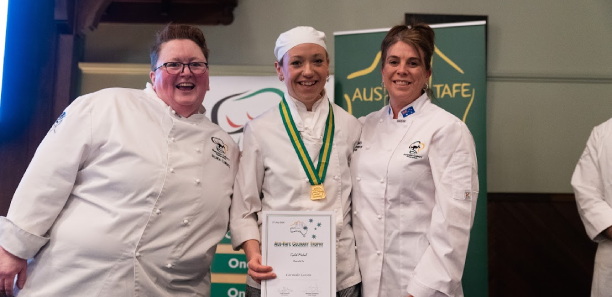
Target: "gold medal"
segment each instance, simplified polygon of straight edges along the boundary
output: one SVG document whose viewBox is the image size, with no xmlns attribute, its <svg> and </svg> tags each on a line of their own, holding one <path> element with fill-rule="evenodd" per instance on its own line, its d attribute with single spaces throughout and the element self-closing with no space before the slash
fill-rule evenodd
<svg viewBox="0 0 612 297">
<path fill-rule="evenodd" d="M 317 184 L 319 185 L 311 185 L 311 200 L 316 201 L 314 200 L 318 200 L 325 199 L 326 197 L 324 188 L 322 184 Z"/>
</svg>

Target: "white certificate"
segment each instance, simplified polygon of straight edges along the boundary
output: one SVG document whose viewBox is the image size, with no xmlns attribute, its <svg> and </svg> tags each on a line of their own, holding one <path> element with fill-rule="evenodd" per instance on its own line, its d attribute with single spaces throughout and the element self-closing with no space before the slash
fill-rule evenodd
<svg viewBox="0 0 612 297">
<path fill-rule="evenodd" d="M 262 260 L 264 264 L 272 267 L 277 277 L 276 279 L 262 281 L 262 297 L 331 297 L 336 295 L 336 245 L 335 216 L 333 211 L 309 211 L 305 212 L 289 211 L 264 211 L 262 221 Z"/>
</svg>

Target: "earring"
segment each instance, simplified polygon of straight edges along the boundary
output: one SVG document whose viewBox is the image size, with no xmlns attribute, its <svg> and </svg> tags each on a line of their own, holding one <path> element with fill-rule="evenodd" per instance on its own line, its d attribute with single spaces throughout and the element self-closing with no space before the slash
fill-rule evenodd
<svg viewBox="0 0 612 297">
<path fill-rule="evenodd" d="M 427 91 L 429 88 L 428 84 L 426 83 L 424 88 L 422 89 L 425 91 Z"/>
<path fill-rule="evenodd" d="M 329 74 L 326 79 L 327 82 L 329 82 L 330 76 L 329 78 Z"/>
<path fill-rule="evenodd" d="M 279 79 L 282 83 L 284 81 L 284 77 L 283 76 L 279 76 Z"/>
<path fill-rule="evenodd" d="M 381 85 L 384 90 L 385 88 L 384 81 L 381 81 Z"/>
</svg>

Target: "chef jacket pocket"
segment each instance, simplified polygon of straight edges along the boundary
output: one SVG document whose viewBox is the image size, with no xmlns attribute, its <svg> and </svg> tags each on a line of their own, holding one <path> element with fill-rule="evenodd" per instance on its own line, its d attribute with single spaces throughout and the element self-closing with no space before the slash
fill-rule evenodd
<svg viewBox="0 0 612 297">
<path fill-rule="evenodd" d="M 472 200 L 473 196 L 477 194 L 477 190 L 474 190 L 472 176 L 472 164 L 470 156 L 468 153 L 454 153 L 451 159 L 448 169 L 451 174 L 452 185 L 452 194 L 454 199 L 459 200 Z"/>
</svg>

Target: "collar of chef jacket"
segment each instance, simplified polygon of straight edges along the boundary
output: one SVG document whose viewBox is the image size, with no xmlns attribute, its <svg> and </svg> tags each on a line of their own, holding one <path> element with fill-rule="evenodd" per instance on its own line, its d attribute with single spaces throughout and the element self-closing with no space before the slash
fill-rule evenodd
<svg viewBox="0 0 612 297">
<path fill-rule="evenodd" d="M 307 111 L 306 106 L 298 100 L 292 97 L 285 91 L 285 98 L 290 98 L 290 100 L 286 100 L 295 124 L 298 131 L 314 139 L 321 139 L 324 133 L 325 125 L 329 110 L 329 104 L 326 103 L 329 101 L 325 89 L 323 96 L 313 104 L 312 112 Z M 312 117 L 309 121 L 302 120 L 307 117 Z"/>
<path fill-rule="evenodd" d="M 429 98 L 428 99 L 427 93 L 423 93 L 421 96 L 409 104 L 403 107 L 398 113 L 398 121 L 408 118 L 408 117 L 421 111 Z M 390 103 L 388 106 L 388 110 L 387 114 L 389 119 L 393 119 L 393 112 Z"/>
</svg>

